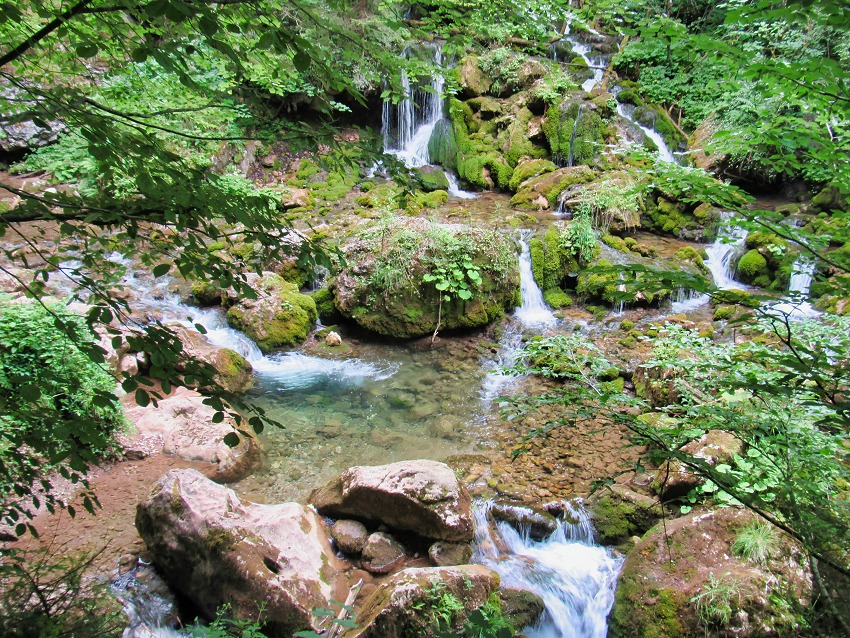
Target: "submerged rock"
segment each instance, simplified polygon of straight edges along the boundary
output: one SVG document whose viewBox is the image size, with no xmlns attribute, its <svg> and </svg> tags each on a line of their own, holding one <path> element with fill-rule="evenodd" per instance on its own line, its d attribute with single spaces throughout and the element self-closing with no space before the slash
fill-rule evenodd
<svg viewBox="0 0 850 638">
<path fill-rule="evenodd" d="M 259 441 L 228 414 L 219 424 L 212 421 L 216 410 L 203 403 L 205 396 L 185 388 L 179 388 L 172 395 L 143 407 L 134 404 L 126 408 L 127 417 L 134 423 L 137 433 L 124 445 L 131 453 L 137 448 L 146 452 L 159 451 L 193 461 L 201 461 L 213 465 L 208 477 L 219 482 L 239 481 L 261 464 L 261 451 Z M 228 434 L 235 433 L 235 429 L 241 429 L 237 446 L 229 447 L 223 440 Z M 228 405 L 227 412 L 233 411 Z"/>
<path fill-rule="evenodd" d="M 350 468 L 321 488 L 314 490 L 308 499 L 322 515 L 334 517 L 355 517 L 384 524 L 395 529 L 408 530 L 427 538 L 451 541 L 468 541 L 473 539 L 473 520 L 470 497 L 466 489 L 458 481 L 453 471 L 445 464 L 427 460 L 412 460 L 381 466 L 359 466 Z"/>
<path fill-rule="evenodd" d="M 171 470 L 160 479 L 148 499 L 137 506 L 136 527 L 149 548 L 154 563 L 172 586 L 187 597 L 209 618 L 214 617 L 219 606 L 228 602 L 234 618 L 256 619 L 259 601 L 264 604 L 263 619 L 269 636 L 282 637 L 312 626 L 312 609 L 328 607 L 333 594 L 332 587 L 341 566 L 332 549 L 321 518 L 314 512 L 298 504 L 260 505 L 241 501 L 233 491 L 210 481 L 194 470 Z"/>
<path fill-rule="evenodd" d="M 518 503 L 495 503 L 490 510 L 490 515 L 496 520 L 506 522 L 522 533 L 526 530 L 534 540 L 542 540 L 556 531 L 558 525 L 555 517 L 543 510 L 532 506 Z"/>
<path fill-rule="evenodd" d="M 500 580 L 498 574 L 481 565 L 464 565 L 455 567 L 409 568 L 396 574 L 388 581 L 383 584 L 360 605 L 357 613 L 358 627 L 345 630 L 341 633 L 341 638 L 379 638 L 413 636 L 420 638 L 432 638 L 437 624 L 438 613 L 445 613 L 446 609 L 438 609 L 439 602 L 450 595 L 457 607 L 452 607 L 450 625 L 458 628 L 469 613 L 481 607 L 498 587 Z"/>
</svg>

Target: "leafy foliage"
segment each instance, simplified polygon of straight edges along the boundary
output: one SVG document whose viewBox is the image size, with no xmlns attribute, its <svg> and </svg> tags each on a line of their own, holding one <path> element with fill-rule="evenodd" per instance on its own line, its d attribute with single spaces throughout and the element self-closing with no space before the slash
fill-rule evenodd
<svg viewBox="0 0 850 638">
<path fill-rule="evenodd" d="M 43 488 L 43 496 L 32 495 L 32 504 L 39 507 L 41 498 L 51 511 L 56 504 L 46 481 L 45 470 L 54 470 L 73 482 L 83 481 L 86 466 L 110 449 L 115 434 L 124 424 L 123 413 L 113 394 L 114 382 L 112 377 L 91 360 L 81 345 L 95 345 L 83 319 L 56 305 L 44 307 L 34 302 L 13 302 L 0 300 L 0 438 L 0 471 L 3 498 L 0 502 L 0 516 L 21 534 L 28 528 L 23 518 L 32 516 L 25 499 L 34 483 Z M 96 501 L 92 495 L 86 495 L 83 502 L 87 509 L 92 510 Z"/>
</svg>

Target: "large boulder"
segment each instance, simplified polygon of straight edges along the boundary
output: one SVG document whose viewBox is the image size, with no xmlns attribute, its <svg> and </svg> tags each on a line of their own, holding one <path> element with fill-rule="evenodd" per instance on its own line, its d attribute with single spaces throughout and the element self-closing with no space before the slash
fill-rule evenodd
<svg viewBox="0 0 850 638">
<path fill-rule="evenodd" d="M 465 99 L 475 98 L 488 92 L 494 81 L 482 71 L 478 63 L 478 57 L 474 55 L 463 58 L 457 67 L 459 84 L 461 91 L 461 96 Z"/>
<path fill-rule="evenodd" d="M 192 461 L 199 461 L 210 464 L 209 478 L 221 482 L 239 481 L 261 464 L 261 452 L 259 441 L 233 417 L 227 414 L 221 422 L 215 423 L 213 419 L 216 410 L 203 403 L 204 396 L 187 388 L 179 388 L 172 395 L 144 407 L 134 404 L 125 406 L 126 415 L 135 426 L 136 432 L 124 446 L 130 454 L 139 449 L 145 452 L 160 451 Z M 224 437 L 240 429 L 238 445 L 231 447 L 224 443 Z M 228 405 L 227 412 L 233 411 Z"/>
<path fill-rule="evenodd" d="M 312 628 L 312 609 L 328 607 L 335 594 L 332 588 L 341 566 L 332 549 L 321 518 L 314 512 L 298 504 L 260 505 L 241 501 L 233 491 L 210 481 L 194 470 L 171 470 L 160 479 L 147 500 L 137 506 L 136 527 L 149 549 L 153 561 L 172 587 L 188 598 L 208 618 L 214 617 L 218 608 L 225 603 L 230 603 L 230 614 L 239 619 L 257 619 L 259 602 L 263 604 L 262 618 L 269 636 L 287 637 L 296 631 Z"/>
<path fill-rule="evenodd" d="M 439 326 L 441 330 L 472 328 L 486 325 L 502 317 L 506 310 L 514 307 L 519 289 L 518 265 L 515 246 L 504 234 L 493 230 L 460 225 L 437 224 L 421 219 L 390 218 L 362 229 L 354 240 L 344 248 L 347 266 L 333 281 L 336 306 L 342 313 L 370 331 L 393 337 L 406 338 L 430 335 Z"/>
<path fill-rule="evenodd" d="M 182 355 L 177 367 L 178 371 L 185 372 L 192 370 L 192 363 L 199 363 L 203 366 L 210 366 L 214 372 L 212 378 L 206 383 L 195 383 L 190 386 L 205 391 L 222 390 L 229 393 L 240 393 L 248 391 L 253 385 L 253 369 L 250 363 L 240 354 L 230 349 L 213 345 L 204 335 L 178 324 L 169 326 L 181 342 L 183 349 Z"/>
<path fill-rule="evenodd" d="M 256 342 L 263 352 L 269 352 L 276 348 L 287 346 L 296 346 L 305 340 L 318 317 L 315 302 L 310 296 L 299 293 L 296 285 L 273 273 L 265 272 L 261 277 L 251 274 L 248 281 L 257 294 L 257 299 L 240 298 L 228 309 L 226 317 L 229 325 L 242 331 Z"/>
<path fill-rule="evenodd" d="M 805 552 L 791 539 L 774 528 L 772 549 L 766 560 L 761 562 L 735 554 L 733 542 L 743 530 L 756 523 L 756 517 L 744 509 L 723 508 L 715 511 L 694 513 L 656 526 L 629 552 L 619 579 L 615 603 L 610 616 L 610 637 L 615 638 L 659 638 L 686 637 L 701 638 L 706 635 L 755 637 L 792 635 L 798 620 L 796 612 L 808 604 L 812 583 Z"/>
<path fill-rule="evenodd" d="M 657 499 L 635 491 L 623 485 L 615 484 L 609 488 L 598 491 L 588 499 L 586 505 L 592 518 L 598 541 L 605 545 L 622 544 L 635 535 L 640 536 L 656 524 L 664 514 L 661 504 Z"/>
<path fill-rule="evenodd" d="M 473 539 L 473 519 L 470 497 L 466 489 L 457 479 L 453 471 L 445 464 L 428 460 L 411 460 L 380 466 L 359 466 L 350 468 L 321 488 L 314 490 L 309 499 L 320 514 L 337 518 L 355 518 L 384 524 L 395 529 L 411 531 L 426 538 L 450 541 L 468 541 Z"/>
<path fill-rule="evenodd" d="M 403 637 L 432 638 L 438 629 L 458 628 L 469 613 L 481 607 L 498 588 L 500 580 L 498 574 L 481 565 L 464 565 L 449 567 L 410 568 L 397 573 L 381 586 L 358 606 L 357 617 L 358 627 L 342 631 L 341 638 L 372 638 Z M 446 610 L 437 609 L 439 602 L 452 596 L 452 616 L 448 623 L 443 617 L 442 626 L 438 626 L 438 620 Z"/>
</svg>

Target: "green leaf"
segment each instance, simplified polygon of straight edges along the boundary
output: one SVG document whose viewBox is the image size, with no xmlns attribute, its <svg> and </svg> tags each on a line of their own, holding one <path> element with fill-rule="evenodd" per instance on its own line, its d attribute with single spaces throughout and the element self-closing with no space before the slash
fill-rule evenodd
<svg viewBox="0 0 850 638">
<path fill-rule="evenodd" d="M 135 391 L 135 400 L 136 404 L 142 407 L 147 407 L 150 403 L 150 394 L 145 390 L 140 388 Z"/>
<path fill-rule="evenodd" d="M 90 42 L 85 42 L 77 45 L 75 49 L 78 55 L 83 58 L 91 58 L 97 55 L 99 51 L 99 48 L 97 44 Z"/>
<path fill-rule="evenodd" d="M 166 274 L 171 270 L 172 264 L 165 263 L 157 265 L 153 269 L 153 273 L 154 277 L 160 277 Z"/>
<path fill-rule="evenodd" d="M 228 446 L 232 448 L 238 446 L 240 442 L 240 437 L 234 432 L 229 432 L 223 439 L 224 443 Z"/>
<path fill-rule="evenodd" d="M 130 54 L 131 58 L 134 62 L 141 63 L 145 62 L 147 60 L 149 53 L 148 49 L 145 47 L 137 47 L 132 50 Z"/>
</svg>

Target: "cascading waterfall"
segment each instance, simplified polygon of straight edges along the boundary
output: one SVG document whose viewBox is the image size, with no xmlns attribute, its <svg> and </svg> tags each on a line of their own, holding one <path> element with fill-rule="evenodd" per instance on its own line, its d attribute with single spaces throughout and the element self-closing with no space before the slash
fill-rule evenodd
<svg viewBox="0 0 850 638">
<path fill-rule="evenodd" d="M 645 126 L 635 119 L 634 115 L 636 107 L 632 104 L 624 102 L 618 102 L 617 108 L 617 112 L 620 116 L 636 125 L 646 136 L 653 141 L 658 150 L 659 158 L 665 162 L 678 164 L 678 160 L 669 148 L 665 140 L 658 132 L 651 128 Z M 616 86 L 611 89 L 611 93 L 616 97 L 623 88 Z"/>
<path fill-rule="evenodd" d="M 789 282 L 788 289 L 789 300 L 781 303 L 775 304 L 768 310 L 775 314 L 783 314 L 795 319 L 809 318 L 819 316 L 820 312 L 815 309 L 808 300 L 808 296 L 816 267 L 816 262 L 812 259 L 805 255 L 799 255 L 792 267 L 792 275 Z"/>
<path fill-rule="evenodd" d="M 735 267 L 734 258 L 744 244 L 747 234 L 746 230 L 736 225 L 730 223 L 733 216 L 732 212 L 722 212 L 717 236 L 714 242 L 705 248 L 707 256 L 705 263 L 713 278 L 716 287 L 723 290 L 732 289 L 746 289 L 745 285 L 734 279 Z M 679 300 L 673 300 L 673 312 L 680 313 L 692 311 L 709 301 L 709 295 L 694 295 L 688 292 L 682 291 L 679 295 Z"/>
<path fill-rule="evenodd" d="M 482 404 L 486 407 L 518 378 L 507 374 L 503 371 L 516 364 L 523 348 L 523 329 L 539 331 L 552 327 L 557 323 L 557 319 L 543 299 L 542 292 L 534 279 L 530 253 L 529 240 L 534 231 L 525 229 L 520 231 L 519 242 L 520 248 L 519 263 L 522 304 L 514 310 L 513 317 L 514 321 L 509 324 L 501 336 L 498 350 L 495 356 L 482 361 L 482 366 L 490 370 L 484 380 L 481 393 Z"/>
<path fill-rule="evenodd" d="M 538 624 L 523 631 L 530 638 L 604 638 L 607 634 L 607 616 L 614 601 L 617 579 L 623 559 L 616 551 L 595 544 L 593 528 L 581 503 L 567 505 L 567 520 L 560 520 L 556 531 L 544 541 L 532 541 L 527 531 L 520 533 L 505 522 L 494 522 L 488 514 L 492 503 L 477 503 L 474 510 L 476 524 L 474 562 L 484 565 L 500 574 L 502 585 L 531 591 L 541 597 L 545 604 L 545 612 Z"/>
<path fill-rule="evenodd" d="M 385 153 L 395 155 L 409 168 L 417 168 L 430 165 L 429 143 L 438 122 L 442 119 L 444 110 L 444 100 L 443 96 L 444 78 L 441 73 L 435 73 L 431 80 L 430 90 L 426 91 L 412 85 L 406 73 L 402 72 L 401 80 L 405 98 L 395 105 L 389 100 L 384 102 L 382 110 L 382 131 Z M 476 194 L 461 189 L 455 175 L 449 170 L 444 170 L 449 184 L 448 193 L 452 196 L 464 199 L 474 199 Z M 434 65 L 442 67 L 442 46 L 436 42 L 423 45 L 432 52 Z"/>
<path fill-rule="evenodd" d="M 426 91 L 412 85 L 406 73 L 402 72 L 401 80 L 405 98 L 395 105 L 388 101 L 384 102 L 382 113 L 382 128 L 385 152 L 396 156 L 411 168 L 424 166 L 429 163 L 428 143 L 435 126 L 442 116 L 444 79 L 441 73 L 435 73 L 431 79 L 430 90 Z M 422 45 L 432 52 L 434 64 L 439 67 L 442 65 L 442 46 L 431 43 Z"/>
<path fill-rule="evenodd" d="M 519 262 L 522 304 L 514 312 L 514 317 L 525 326 L 531 328 L 543 329 L 554 325 L 558 321 L 543 299 L 542 292 L 534 279 L 530 253 L 529 239 L 534 233 L 530 230 L 521 230 L 519 239 L 520 249 Z"/>
<path fill-rule="evenodd" d="M 604 77 L 604 59 L 600 56 L 591 57 L 590 54 L 592 50 L 590 46 L 582 42 L 570 32 L 571 26 L 571 20 L 567 22 L 562 39 L 570 43 L 574 52 L 583 59 L 587 65 L 593 72 L 593 76 L 582 83 L 582 89 L 587 93 L 592 92 L 596 87 L 600 85 Z M 557 62 L 557 50 L 553 45 L 553 59 Z"/>
</svg>

